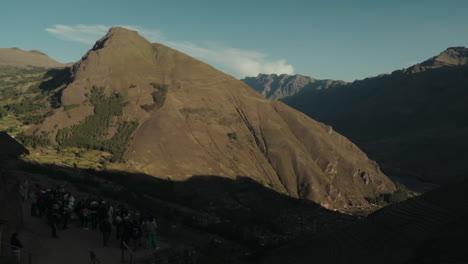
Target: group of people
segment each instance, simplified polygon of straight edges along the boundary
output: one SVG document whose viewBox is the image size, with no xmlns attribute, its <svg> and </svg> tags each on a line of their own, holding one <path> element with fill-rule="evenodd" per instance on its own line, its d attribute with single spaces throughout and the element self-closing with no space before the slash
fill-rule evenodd
<svg viewBox="0 0 468 264">
<path fill-rule="evenodd" d="M 125 250 L 130 248 L 134 250 L 144 245 L 147 248 L 158 248 L 158 242 L 156 238 L 157 223 L 154 217 L 148 212 L 138 212 L 132 213 L 125 205 L 120 205 L 115 208 L 108 202 L 102 199 L 94 197 L 90 197 L 78 200 L 69 192 L 64 187 L 60 185 L 50 189 L 44 189 L 38 184 L 32 186 L 25 180 L 20 186 L 20 191 L 23 201 L 29 200 L 31 205 L 31 216 L 42 218 L 46 217 L 47 223 L 51 230 L 52 237 L 58 238 L 58 230 L 67 230 L 71 221 L 77 220 L 77 225 L 84 230 L 99 230 L 102 235 L 102 245 L 107 248 L 112 232 L 115 232 L 115 237 L 120 243 L 123 256 Z"/>
</svg>

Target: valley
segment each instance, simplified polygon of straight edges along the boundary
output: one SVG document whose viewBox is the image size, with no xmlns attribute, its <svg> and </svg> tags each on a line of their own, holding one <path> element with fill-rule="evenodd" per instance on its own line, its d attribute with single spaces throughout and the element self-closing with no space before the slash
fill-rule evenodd
<svg viewBox="0 0 468 264">
<path fill-rule="evenodd" d="M 60 63 L 39 50 L 0 48 L 0 244 L 0 263 L 14 263 L 17 252 L 11 245 L 17 231 L 24 245 L 22 263 L 158 263 L 401 263 L 466 263 L 468 204 L 466 171 L 467 127 L 468 48 L 451 47 L 436 56 L 407 68 L 351 82 L 314 78 L 298 74 L 260 74 L 242 79 L 230 75 L 185 52 L 186 48 L 212 54 L 194 45 L 181 45 L 157 35 L 165 44 L 155 43 L 148 31 L 129 26 L 99 27 L 96 33 L 84 25 L 79 27 L 93 33 L 93 40 L 78 38 L 91 47 L 74 63 Z M 228 49 L 230 53 L 267 59 L 261 54 Z M 73 27 L 56 25 L 46 31 L 53 35 L 62 28 L 72 32 Z M 143 245 L 142 240 L 149 243 L 155 233 L 160 245 Z M 111 229 L 110 245 L 102 235 Z M 47 215 L 43 218 L 36 216 L 36 209 Z M 153 217 L 158 225 L 148 226 Z M 172 49 L 166 42 L 184 51 Z M 133 250 L 126 244 L 131 238 Z M 230 58 L 237 63 L 243 58 Z"/>
</svg>

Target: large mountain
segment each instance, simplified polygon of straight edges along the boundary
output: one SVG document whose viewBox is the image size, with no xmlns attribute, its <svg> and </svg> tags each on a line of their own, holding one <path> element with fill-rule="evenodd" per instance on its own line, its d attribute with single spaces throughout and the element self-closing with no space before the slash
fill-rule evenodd
<svg viewBox="0 0 468 264">
<path fill-rule="evenodd" d="M 65 65 L 59 62 L 58 62 L 40 51 L 36 50 L 29 51 L 25 51 L 18 48 L 0 48 L 0 66 L 28 67 L 33 66 L 31 67 L 36 67 L 53 68 L 62 67 Z"/>
<path fill-rule="evenodd" d="M 387 175 L 401 177 L 408 182 L 413 180 L 428 181 L 440 184 L 459 180 L 467 175 L 466 156 L 468 149 L 468 71 L 468 49 L 461 47 L 453 47 L 420 64 L 388 74 L 357 81 L 347 84 L 320 90 L 303 89 L 296 95 L 283 99 L 285 103 L 315 119 L 333 126 L 338 132 L 348 137 L 382 165 Z"/>
<path fill-rule="evenodd" d="M 345 84 L 347 82 L 330 80 L 318 80 L 310 77 L 297 74 L 293 75 L 281 74 L 282 75 L 272 74 L 260 74 L 256 77 L 247 77 L 241 80 L 267 98 L 275 100 L 295 95 L 304 89 L 305 90 L 320 90 Z"/>
<path fill-rule="evenodd" d="M 338 208 L 367 204 L 367 198 L 395 191 L 395 185 L 380 171 L 379 167 L 351 142 L 337 133 L 330 127 L 315 121 L 280 102 L 267 100 L 240 81 L 194 58 L 160 44 L 152 44 L 135 32 L 121 28 L 112 28 L 85 56 L 70 69 L 41 86 L 53 95 L 50 99 L 56 107 L 41 125 L 31 126 L 32 139 L 47 142 L 47 137 L 55 144 L 66 147 L 72 146 L 104 150 L 113 153 L 116 161 L 125 161 L 121 166 L 126 170 L 144 172 L 163 179 L 185 180 L 195 175 L 213 175 L 231 178 L 246 176 L 275 190 L 296 197 L 310 199 L 330 208 Z"/>
</svg>

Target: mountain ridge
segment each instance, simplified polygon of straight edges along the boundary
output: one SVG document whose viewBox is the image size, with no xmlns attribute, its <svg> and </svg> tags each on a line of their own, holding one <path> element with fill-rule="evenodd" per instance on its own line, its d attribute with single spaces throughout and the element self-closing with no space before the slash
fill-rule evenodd
<svg viewBox="0 0 468 264">
<path fill-rule="evenodd" d="M 275 100 L 280 99 L 297 94 L 303 89 L 316 90 L 326 89 L 334 86 L 347 84 L 343 81 L 328 80 L 330 79 L 321 80 L 298 74 L 293 75 L 281 74 L 280 75 L 274 74 L 258 74 L 257 77 L 245 77 L 242 81 L 267 98 Z"/>
<path fill-rule="evenodd" d="M 15 48 L 0 48 L 0 66 L 26 67 L 36 67 L 53 68 L 57 68 L 64 67 L 65 65 L 55 60 L 44 53 L 38 50 L 26 51 L 13 47 Z"/>
<path fill-rule="evenodd" d="M 194 175 L 218 175 L 229 178 L 240 176 L 249 177 L 277 191 L 286 193 L 291 196 L 313 200 L 328 208 L 343 208 L 368 204 L 367 198 L 394 192 L 397 188 L 380 170 L 376 163 L 372 161 L 352 143 L 326 126 L 313 120 L 281 103 L 266 100 L 237 79 L 187 55 L 160 44 L 149 43 L 136 32 L 121 28 L 112 28 L 107 35 L 99 40 L 68 73 L 70 81 L 55 88 L 59 92 L 62 107 L 58 108 L 39 125 L 31 127 L 30 133 L 45 133 L 59 143 L 78 144 L 95 148 L 114 148 L 112 141 L 124 136 L 119 131 L 126 127 L 133 126 L 135 130 L 126 135 L 128 146 L 123 155 L 126 162 L 121 165 L 127 169 L 144 172 L 160 178 L 184 181 Z M 92 134 L 85 143 L 77 132 L 93 122 L 100 122 L 104 128 Z M 107 117 L 101 115 L 105 109 L 96 104 L 114 105 L 113 116 Z"/>
<path fill-rule="evenodd" d="M 467 93 L 465 88 L 468 84 L 468 49 L 463 47 L 452 47 L 423 62 L 402 70 L 398 70 L 391 73 L 368 78 L 350 83 L 320 90 L 302 89 L 295 95 L 281 99 L 283 102 L 317 120 L 332 126 L 338 131 L 355 142 L 383 167 L 385 172 L 399 180 L 410 180 L 407 184 L 418 185 L 422 182 L 430 182 L 438 184 L 445 184 L 462 179 L 466 171 L 462 166 L 463 160 L 460 155 L 468 150 L 468 146 L 464 143 L 468 137 L 466 130 L 466 108 L 464 103 Z"/>
</svg>

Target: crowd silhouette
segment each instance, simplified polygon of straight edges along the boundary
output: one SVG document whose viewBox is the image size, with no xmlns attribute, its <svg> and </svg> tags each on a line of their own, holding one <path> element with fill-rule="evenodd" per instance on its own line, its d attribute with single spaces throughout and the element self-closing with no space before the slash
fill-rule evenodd
<svg viewBox="0 0 468 264">
<path fill-rule="evenodd" d="M 158 226 L 154 217 L 149 211 L 143 212 L 135 210 L 131 210 L 123 204 L 119 204 L 115 206 L 102 198 L 89 196 L 78 199 L 65 189 L 65 186 L 58 185 L 53 188 L 44 189 L 38 184 L 32 185 L 26 180 L 20 184 L 20 193 L 23 202 L 29 201 L 30 205 L 30 213 L 32 217 L 43 218 L 49 227 L 53 238 L 59 239 L 61 232 L 65 232 L 70 227 L 80 228 L 83 232 L 92 231 L 99 231 L 102 236 L 102 247 L 108 247 L 112 234 L 115 233 L 115 238 L 119 243 L 123 259 L 125 251 L 130 249 L 134 251 L 142 248 L 151 249 L 159 249 L 159 243 L 156 237 L 156 233 Z"/>
</svg>

